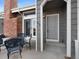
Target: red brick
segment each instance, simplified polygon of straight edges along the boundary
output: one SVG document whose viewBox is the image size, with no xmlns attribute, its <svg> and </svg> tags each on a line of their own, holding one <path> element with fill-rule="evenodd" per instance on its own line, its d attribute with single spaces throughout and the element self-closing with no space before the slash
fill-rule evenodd
<svg viewBox="0 0 79 59">
<path fill-rule="evenodd" d="M 5 0 L 4 11 L 5 15 L 4 13 L 4 35 L 12 37 L 10 36 L 18 36 L 16 35 L 22 31 L 21 29 L 22 27 L 21 19 L 20 21 L 19 18 L 14 16 L 13 15 L 11 12 L 12 7 L 13 8 L 16 8 L 17 6 L 17 0 Z M 15 15 L 16 15 L 16 14 L 15 13 Z"/>
</svg>

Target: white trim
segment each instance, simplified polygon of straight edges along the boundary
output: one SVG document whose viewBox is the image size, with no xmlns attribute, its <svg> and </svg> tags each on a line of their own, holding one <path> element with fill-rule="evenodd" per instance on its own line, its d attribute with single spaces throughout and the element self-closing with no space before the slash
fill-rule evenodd
<svg viewBox="0 0 79 59">
<path fill-rule="evenodd" d="M 79 59 L 79 56 L 78 58 L 79 54 L 79 40 L 75 40 L 75 59 Z"/>
<path fill-rule="evenodd" d="M 69 0 L 64 0 L 66 2 Z"/>
<path fill-rule="evenodd" d="M 79 40 L 79 0 L 77 0 L 77 40 Z"/>
<path fill-rule="evenodd" d="M 22 12 L 24 13 L 28 13 L 26 14 L 34 13 L 36 11 L 34 10 L 29 10 L 27 11 Z"/>
<path fill-rule="evenodd" d="M 37 21 L 37 0 L 35 0 L 35 4 L 36 8 L 35 10 L 36 20 Z M 37 27 L 36 28 L 36 52 L 38 47 L 37 46 L 38 43 L 37 42 Z M 37 26 L 37 22 L 36 24 L 36 26 Z"/>
<path fill-rule="evenodd" d="M 32 6 L 31 6 L 20 8 L 15 8 L 11 9 L 12 13 L 23 11 L 28 10 L 35 9 L 37 7 L 34 5 Z"/>
<path fill-rule="evenodd" d="M 41 7 L 43 7 L 46 3 L 48 0 L 43 0 L 43 1 L 40 6 Z"/>
<path fill-rule="evenodd" d="M 23 19 L 22 23 L 23 21 L 22 25 L 23 23 L 22 30 L 23 34 L 24 32 L 24 20 L 31 19 L 32 22 L 32 19 L 36 19 L 36 18 L 35 14 L 31 15 L 24 16 L 24 12 L 23 14 Z M 32 35 L 32 37 L 35 37 L 37 36 L 33 36 L 33 32 Z M 34 31 L 30 31 L 32 32 Z M 31 24 L 32 24 L 32 23 L 31 22 Z"/>
<path fill-rule="evenodd" d="M 60 21 L 59 17 L 60 17 L 58 13 L 58 42 L 60 38 Z"/>
<path fill-rule="evenodd" d="M 36 15 L 35 14 L 31 15 L 24 16 L 24 12 L 23 14 L 22 19 L 22 33 L 24 33 L 24 20 L 31 19 L 36 19 Z M 36 41 L 35 42 L 35 46 L 36 46 L 35 48 L 37 52 L 37 35 L 36 36 L 32 36 L 32 40 Z M 33 39 L 34 38 L 36 39 Z"/>
<path fill-rule="evenodd" d="M 0 17 L 0 19 L 4 19 L 4 17 Z"/>
<path fill-rule="evenodd" d="M 47 39 L 47 23 L 46 25 L 46 39 Z M 47 16 L 46 18 L 46 24 L 47 22 Z M 47 41 L 47 40 L 46 40 L 46 41 Z"/>
<path fill-rule="evenodd" d="M 34 21 L 34 18 L 36 23 L 36 18 L 35 14 L 33 14 L 31 15 L 23 16 L 23 23 L 24 23 L 24 20 L 31 19 L 32 29 L 30 30 L 32 34 L 32 37 L 37 37 L 33 35 L 33 19 Z M 24 29 L 23 30 L 23 34 L 24 33 Z M 24 26 L 23 24 L 23 28 L 25 27 Z M 24 11 L 23 15 L 25 13 Z"/>
<path fill-rule="evenodd" d="M 77 40 L 75 40 L 75 59 L 78 59 L 78 55 L 79 56 L 77 52 L 79 51 L 78 49 L 79 49 L 78 45 L 79 47 L 79 0 L 77 0 Z"/>
<path fill-rule="evenodd" d="M 71 57 L 71 0 L 68 0 L 67 3 L 67 47 L 66 51 L 67 49 L 67 55 L 66 53 L 67 57 Z"/>
<path fill-rule="evenodd" d="M 40 33 L 41 39 L 41 53 L 43 50 L 43 17 L 39 17 L 41 18 L 40 25 L 41 23 L 40 29 L 41 27 L 41 35 Z M 41 14 L 39 15 L 43 16 L 43 7 L 39 7 L 41 8 L 40 11 L 41 9 Z"/>
<path fill-rule="evenodd" d="M 31 15 L 23 16 L 24 19 L 31 19 L 36 18 L 35 14 Z"/>
<path fill-rule="evenodd" d="M 22 15 L 22 33 L 24 33 L 24 19 Z"/>
<path fill-rule="evenodd" d="M 53 40 L 49 39 L 46 39 L 47 42 L 59 42 L 59 41 L 52 39 Z"/>
<path fill-rule="evenodd" d="M 4 13 L 5 12 L 0 12 L 0 16 L 1 14 L 3 17 Z"/>
<path fill-rule="evenodd" d="M 59 42 L 59 24 L 60 26 L 59 21 L 59 14 L 48 14 L 50 15 L 46 15 L 46 41 L 58 42 Z M 47 17 L 50 16 L 54 16 L 57 15 L 58 17 L 58 40 L 48 39 L 47 38 L 47 19 L 48 21 Z"/>
<path fill-rule="evenodd" d="M 40 35 L 41 37 L 41 39 L 40 44 L 41 42 L 40 47 L 42 53 L 43 51 L 43 7 L 48 0 L 43 0 L 40 6 L 40 18 L 41 18 L 40 22 L 41 20 L 40 24 L 41 26 L 40 27 L 41 31 Z"/>
</svg>

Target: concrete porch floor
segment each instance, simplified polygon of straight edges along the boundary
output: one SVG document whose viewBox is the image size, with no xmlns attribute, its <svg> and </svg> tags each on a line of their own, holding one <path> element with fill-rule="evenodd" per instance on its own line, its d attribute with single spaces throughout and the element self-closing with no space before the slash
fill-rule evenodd
<svg viewBox="0 0 79 59">
<path fill-rule="evenodd" d="M 59 43 L 52 43 L 54 42 L 51 43 L 47 42 L 45 48 L 44 52 L 36 52 L 34 48 L 34 46 L 33 44 L 31 49 L 29 49 L 25 47 L 23 49 L 22 55 L 22 59 L 64 59 L 65 53 L 66 55 L 65 50 L 65 46 L 63 44 Z M 2 49 L 1 53 L 0 51 L 0 59 L 7 59 L 7 53 L 5 49 Z M 17 57 L 19 57 L 19 54 L 14 54 L 16 55 L 11 55 L 10 59 L 17 59 L 21 59 Z"/>
</svg>

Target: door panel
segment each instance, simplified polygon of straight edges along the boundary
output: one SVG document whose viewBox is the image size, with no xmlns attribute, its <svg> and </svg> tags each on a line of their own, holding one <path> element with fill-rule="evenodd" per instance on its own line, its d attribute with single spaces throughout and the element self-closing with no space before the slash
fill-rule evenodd
<svg viewBox="0 0 79 59">
<path fill-rule="evenodd" d="M 52 16 L 47 16 L 47 39 L 48 39 L 51 40 L 49 39 L 54 40 L 58 40 L 58 15 L 50 15 Z"/>
</svg>

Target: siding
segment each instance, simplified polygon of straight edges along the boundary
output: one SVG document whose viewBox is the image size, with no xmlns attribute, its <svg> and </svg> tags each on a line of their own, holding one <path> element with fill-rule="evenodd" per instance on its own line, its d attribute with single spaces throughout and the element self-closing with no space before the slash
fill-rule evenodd
<svg viewBox="0 0 79 59">
<path fill-rule="evenodd" d="M 66 31 L 67 33 L 66 28 L 67 30 L 66 25 L 67 25 L 66 22 L 67 24 L 66 20 L 67 22 L 66 17 L 66 8 L 62 8 L 64 9 L 61 9 L 60 14 L 60 18 L 59 23 L 60 21 L 59 26 L 60 24 L 59 28 L 60 28 L 59 30 L 60 32 L 59 31 L 60 35 L 59 33 L 60 37 L 59 39 L 61 40 L 59 41 L 66 44 Z"/>
<path fill-rule="evenodd" d="M 0 19 L 0 34 L 3 33 L 3 19 Z"/>
<path fill-rule="evenodd" d="M 75 54 L 75 42 L 74 42 L 77 38 L 77 0 L 71 0 L 71 33 L 72 45 L 72 59 L 76 59 L 74 58 Z"/>
<path fill-rule="evenodd" d="M 46 37 L 46 17 L 44 17 L 43 22 L 43 36 L 44 46 L 43 44 L 45 50 Z"/>
<path fill-rule="evenodd" d="M 37 10 L 36 8 L 37 12 L 37 50 L 40 51 L 40 37 L 41 39 L 40 34 L 40 7 L 41 1 L 39 0 L 37 0 Z"/>
</svg>

